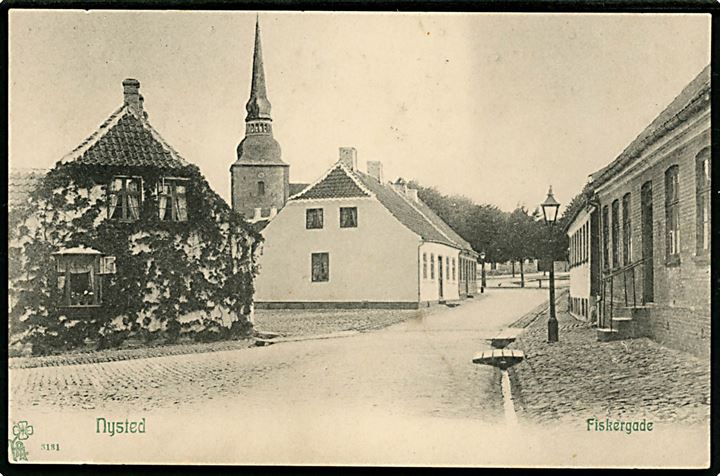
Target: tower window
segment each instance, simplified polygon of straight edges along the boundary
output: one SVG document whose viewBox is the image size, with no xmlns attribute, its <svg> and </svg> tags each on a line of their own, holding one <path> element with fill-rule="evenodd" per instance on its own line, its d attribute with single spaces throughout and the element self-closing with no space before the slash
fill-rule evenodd
<svg viewBox="0 0 720 476">
<path fill-rule="evenodd" d="M 264 196 L 265 194 L 265 182 L 263 181 L 259 181 L 257 182 L 258 194 L 260 196 Z"/>
</svg>

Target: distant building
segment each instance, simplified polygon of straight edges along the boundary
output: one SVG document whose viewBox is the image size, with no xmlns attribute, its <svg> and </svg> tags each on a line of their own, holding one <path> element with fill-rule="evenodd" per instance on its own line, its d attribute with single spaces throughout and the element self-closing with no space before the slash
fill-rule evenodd
<svg viewBox="0 0 720 476">
<path fill-rule="evenodd" d="M 599 290 L 599 283 L 597 247 L 597 232 L 598 226 L 597 215 L 593 206 L 589 203 L 587 206 L 581 207 L 570 221 L 566 232 L 569 238 L 568 261 L 570 278 L 569 297 L 569 312 L 577 318 L 588 321 L 595 322 L 597 318 L 596 300 Z"/>
<path fill-rule="evenodd" d="M 589 219 L 591 224 L 598 223 L 598 228 L 590 237 L 590 261 L 597 254 L 599 262 L 597 267 L 591 267 L 591 284 L 598 279 L 599 338 L 603 340 L 636 336 L 648 336 L 666 345 L 707 356 L 710 349 L 710 329 L 711 153 L 710 66 L 707 66 L 611 164 L 592 175 Z M 575 273 L 575 282 L 587 280 L 583 273 Z M 579 216 L 575 220 L 579 226 L 584 218 Z"/>
</svg>

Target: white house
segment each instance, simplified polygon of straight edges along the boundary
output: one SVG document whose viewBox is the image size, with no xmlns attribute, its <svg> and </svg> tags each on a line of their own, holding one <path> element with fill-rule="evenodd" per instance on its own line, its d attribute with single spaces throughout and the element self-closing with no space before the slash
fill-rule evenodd
<svg viewBox="0 0 720 476">
<path fill-rule="evenodd" d="M 337 307 L 415 308 L 432 303 L 458 300 L 475 292 L 476 263 L 477 255 L 468 244 L 418 198 L 417 190 L 408 188 L 402 179 L 393 184 L 384 181 L 381 162 L 368 162 L 368 174 L 358 170 L 355 148 L 340 148 L 340 159 L 317 181 L 289 198 L 286 204 L 262 231 L 265 241 L 259 261 L 260 269 L 257 279 L 255 300 L 257 308 L 310 308 Z"/>
<path fill-rule="evenodd" d="M 570 313 L 581 320 L 590 320 L 593 316 L 592 310 L 595 305 L 595 292 L 591 277 L 591 266 L 597 265 L 593 261 L 592 246 L 594 234 L 591 225 L 595 220 L 594 209 L 583 206 L 579 209 L 568 226 L 566 233 L 569 238 L 568 259 L 570 273 L 569 306 Z"/>
</svg>

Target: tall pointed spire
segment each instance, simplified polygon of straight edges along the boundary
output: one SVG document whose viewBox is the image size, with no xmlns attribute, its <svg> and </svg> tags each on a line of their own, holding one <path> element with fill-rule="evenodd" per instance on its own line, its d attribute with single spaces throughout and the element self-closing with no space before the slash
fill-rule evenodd
<svg viewBox="0 0 720 476">
<path fill-rule="evenodd" d="M 259 20 L 259 14 L 256 18 L 255 39 L 253 61 L 251 90 L 249 99 L 246 105 L 247 114 L 246 118 L 246 122 L 260 119 L 271 120 L 271 105 L 267 97 L 261 42 Z"/>
</svg>

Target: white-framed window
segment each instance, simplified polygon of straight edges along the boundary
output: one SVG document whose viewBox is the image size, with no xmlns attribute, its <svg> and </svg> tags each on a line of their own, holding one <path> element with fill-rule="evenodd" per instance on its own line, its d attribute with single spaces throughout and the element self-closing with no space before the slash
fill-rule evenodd
<svg viewBox="0 0 720 476">
<path fill-rule="evenodd" d="M 66 255 L 55 255 L 55 262 L 57 278 L 57 285 L 62 294 L 61 305 L 67 307 L 88 307 L 102 305 L 102 295 L 103 279 L 105 275 L 114 274 L 116 270 L 114 256 L 102 256 L 94 254 Z"/>
<path fill-rule="evenodd" d="M 323 229 L 323 208 L 314 208 L 312 209 L 306 209 L 306 229 Z"/>
<path fill-rule="evenodd" d="M 139 177 L 115 176 L 109 185 L 108 218 L 121 221 L 132 222 L 139 219 L 142 200 L 142 179 Z"/>
<path fill-rule="evenodd" d="M 668 264 L 672 264 L 678 260 L 680 248 L 680 232 L 679 223 L 680 219 L 679 212 L 679 169 L 677 165 L 673 165 L 666 170 L 665 175 L 665 204 L 666 226 L 666 260 Z"/>
<path fill-rule="evenodd" d="M 329 253 L 325 252 L 320 253 L 311 253 L 311 282 L 325 282 L 329 281 Z"/>
<path fill-rule="evenodd" d="M 422 270 L 423 279 L 427 279 L 428 275 L 428 269 L 427 254 L 425 251 L 422 256 L 423 263 L 422 264 L 423 267 Z"/>
<path fill-rule="evenodd" d="M 710 204 L 711 188 L 711 163 L 710 148 L 705 148 L 696 156 L 696 196 L 697 218 L 696 247 L 696 255 L 703 255 L 709 254 L 710 250 L 711 234 L 711 208 Z"/>
<path fill-rule="evenodd" d="M 158 214 L 160 221 L 171 221 L 178 222 L 187 221 L 188 217 L 187 212 L 187 200 L 186 196 L 187 186 L 187 180 L 176 178 L 163 178 L 158 185 Z"/>
<path fill-rule="evenodd" d="M 340 228 L 356 228 L 358 225 L 358 214 L 357 207 L 340 207 Z"/>
</svg>

